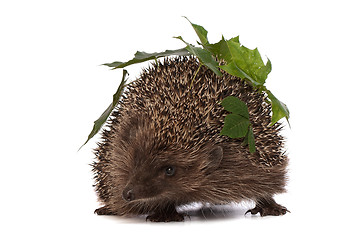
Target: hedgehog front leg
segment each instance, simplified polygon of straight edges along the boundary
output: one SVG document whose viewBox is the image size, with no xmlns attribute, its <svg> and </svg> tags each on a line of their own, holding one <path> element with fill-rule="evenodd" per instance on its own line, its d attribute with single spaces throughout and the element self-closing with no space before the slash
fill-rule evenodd
<svg viewBox="0 0 361 240">
<path fill-rule="evenodd" d="M 286 214 L 290 210 L 287 210 L 287 208 L 279 204 L 277 204 L 273 198 L 263 198 L 256 201 L 256 207 L 247 211 L 245 214 L 246 214 L 249 212 L 253 215 L 260 213 L 261 216 L 269 216 L 267 215 L 277 216 Z"/>
<path fill-rule="evenodd" d="M 184 221 L 184 215 L 181 214 L 177 212 L 174 205 L 169 205 L 165 207 L 158 209 L 152 214 L 148 216 L 147 216 L 146 220 L 150 220 L 152 222 L 170 222 L 175 221 L 177 222 Z"/>
</svg>

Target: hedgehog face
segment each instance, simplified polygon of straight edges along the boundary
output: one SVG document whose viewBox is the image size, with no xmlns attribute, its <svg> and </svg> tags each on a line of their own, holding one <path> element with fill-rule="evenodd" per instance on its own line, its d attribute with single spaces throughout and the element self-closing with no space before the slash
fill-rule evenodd
<svg viewBox="0 0 361 240">
<path fill-rule="evenodd" d="M 122 177 L 119 185 L 122 198 L 126 201 L 136 201 L 169 200 L 181 201 L 185 199 L 190 195 L 189 193 L 195 192 L 202 188 L 203 181 L 207 174 L 216 169 L 223 157 L 223 151 L 221 147 L 208 143 L 191 147 L 186 147 L 188 144 L 179 142 L 170 144 L 169 139 L 161 134 L 159 130 L 160 126 L 153 125 L 153 121 L 143 115 L 136 116 L 122 122 L 121 129 L 114 139 L 114 154 L 121 160 L 113 161 L 121 172 L 114 174 Z"/>
<path fill-rule="evenodd" d="M 211 148 L 207 147 L 201 149 L 191 150 L 187 152 L 181 149 L 171 148 L 164 149 L 152 153 L 148 150 L 144 151 L 145 148 L 134 149 L 133 159 L 134 163 L 133 167 L 129 172 L 128 181 L 122 192 L 123 199 L 127 201 L 132 201 L 171 200 L 180 202 L 187 198 L 191 192 L 195 192 L 202 187 L 203 181 L 206 175 L 215 170 L 219 164 L 223 156 L 223 151 L 221 147 L 215 147 Z"/>
<path fill-rule="evenodd" d="M 127 201 L 140 200 L 144 201 L 156 198 L 167 198 L 171 196 L 174 188 L 179 188 L 178 183 L 180 176 L 186 172 L 184 168 L 176 164 L 171 161 L 161 161 L 158 159 L 149 160 L 147 159 L 139 165 L 135 166 L 133 170 L 128 177 L 128 182 L 123 191 L 122 194 L 123 199 Z"/>
</svg>

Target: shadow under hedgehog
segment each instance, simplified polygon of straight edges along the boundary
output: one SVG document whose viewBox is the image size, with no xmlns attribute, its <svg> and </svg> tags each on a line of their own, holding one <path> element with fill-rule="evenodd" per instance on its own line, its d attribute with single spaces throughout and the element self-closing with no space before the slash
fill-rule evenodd
<svg viewBox="0 0 361 240">
<path fill-rule="evenodd" d="M 204 66 L 200 68 L 191 86 L 194 75 L 199 67 L 198 59 L 191 57 L 179 57 L 165 60 L 157 66 L 152 66 L 141 74 L 140 78 L 129 85 L 102 134 L 102 139 L 95 151 L 96 159 L 92 165 L 95 178 L 95 186 L 99 199 L 104 206 L 94 211 L 100 215 L 147 215 L 148 220 L 157 222 L 184 221 L 184 215 L 177 212 L 176 207 L 192 203 L 224 204 L 241 202 L 243 200 L 254 200 L 256 207 L 246 212 L 262 215 L 284 215 L 288 210 L 274 201 L 273 195 L 285 192 L 288 159 L 284 150 L 284 140 L 280 133 L 282 127 L 279 122 L 271 126 L 271 105 L 265 100 L 266 96 L 254 89 L 243 81 L 224 72 L 222 76 L 218 76 Z M 219 134 L 222 128 L 227 113 L 220 103 L 226 96 L 234 96 L 245 102 L 248 108 L 255 139 L 256 153 L 250 153 L 248 147 L 243 145 L 243 139 L 233 139 Z"/>
</svg>

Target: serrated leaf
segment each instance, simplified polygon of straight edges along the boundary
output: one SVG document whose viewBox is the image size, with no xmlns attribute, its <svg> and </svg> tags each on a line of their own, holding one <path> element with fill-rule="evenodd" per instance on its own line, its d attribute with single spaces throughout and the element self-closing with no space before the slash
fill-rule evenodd
<svg viewBox="0 0 361 240">
<path fill-rule="evenodd" d="M 268 75 L 271 71 L 271 64 L 269 59 L 266 66 L 263 61 L 259 52 L 257 48 L 253 50 L 247 48 L 243 46 L 241 46 L 237 43 L 233 41 L 226 41 L 231 56 L 231 59 L 224 59 L 228 62 L 233 61 L 237 67 L 247 74 L 252 79 L 248 79 L 257 82 L 262 85 L 264 84 L 266 79 Z"/>
<path fill-rule="evenodd" d="M 285 117 L 288 122 L 290 115 L 290 113 L 288 107 L 284 103 L 279 100 L 268 90 L 266 90 L 268 97 L 271 101 L 272 109 L 272 114 L 271 125 L 275 124 L 278 121 L 284 117 Z"/>
<path fill-rule="evenodd" d="M 207 30 L 205 30 L 202 26 L 192 23 L 188 18 L 184 16 L 184 18 L 186 18 L 192 26 L 198 36 L 200 40 L 202 45 L 208 44 L 208 40 L 207 35 L 208 34 Z"/>
<path fill-rule="evenodd" d="M 249 119 L 249 114 L 247 105 L 242 101 L 238 98 L 233 96 L 229 96 L 222 100 L 221 104 L 224 108 L 226 110 L 232 113 L 241 115 L 247 119 Z"/>
<path fill-rule="evenodd" d="M 190 55 L 190 52 L 185 48 L 180 48 L 182 49 L 172 50 L 167 50 L 163 52 L 148 53 L 144 52 L 137 51 L 134 56 L 134 58 L 126 62 L 117 62 L 102 64 L 109 67 L 112 67 L 112 69 L 123 68 L 130 65 L 156 59 L 161 57 L 165 57 L 175 55 L 182 56 L 186 56 Z"/>
<path fill-rule="evenodd" d="M 241 50 L 241 54 L 234 58 L 235 59 L 235 63 L 257 82 L 263 85 L 268 75 L 271 71 L 271 63 L 269 59 L 268 60 L 266 65 L 265 65 L 257 48 L 253 50 L 247 48 L 243 46 L 242 45 L 239 49 L 238 47 L 239 46 L 233 43 L 229 43 L 235 47 L 234 51 L 238 51 Z"/>
<path fill-rule="evenodd" d="M 241 138 L 245 136 L 247 132 L 249 123 L 249 120 L 246 118 L 237 114 L 229 114 L 225 117 L 223 129 L 221 130 L 220 135 L 224 135 L 228 136 L 232 138 Z"/>
<path fill-rule="evenodd" d="M 257 48 L 252 50 L 240 45 L 238 36 L 229 40 L 225 40 L 222 35 L 222 40 L 217 43 L 213 44 L 209 44 L 205 47 L 219 58 L 225 60 L 226 64 L 219 67 L 224 70 L 230 74 L 241 78 L 246 79 L 255 86 L 264 84 L 266 79 L 272 68 L 270 60 L 268 60 L 266 65 L 265 65 L 259 52 Z"/>
<path fill-rule="evenodd" d="M 268 59 L 267 58 L 267 62 L 265 66 L 261 67 L 257 70 L 256 69 L 256 73 L 255 73 L 258 77 L 260 79 L 260 83 L 263 85 L 265 82 L 267 78 L 269 73 L 270 73 L 272 69 L 272 65 L 270 60 Z M 263 60 L 262 63 L 263 65 Z"/>
<path fill-rule="evenodd" d="M 173 37 L 182 41 L 187 45 L 186 49 L 192 54 L 196 56 L 200 61 L 201 63 L 205 65 L 215 73 L 219 76 L 221 76 L 222 75 L 220 71 L 218 69 L 218 62 L 216 61 L 215 60 L 210 52 L 206 50 L 199 47 L 196 47 L 190 44 L 183 40 L 184 39 L 180 36 L 176 37 Z"/>
<path fill-rule="evenodd" d="M 219 59 L 222 59 L 231 61 L 232 56 L 231 56 L 225 39 L 223 35 L 222 38 L 219 42 L 212 44 L 208 44 L 204 46 L 210 52 Z M 227 40 L 230 41 L 240 44 L 239 40 L 239 36 Z"/>
<path fill-rule="evenodd" d="M 110 115 L 112 111 L 118 103 L 119 101 L 120 96 L 123 94 L 125 86 L 126 86 L 126 75 L 128 74 L 126 70 L 124 68 L 123 70 L 123 75 L 122 80 L 116 92 L 113 96 L 113 100 L 112 102 L 97 120 L 95 121 L 94 122 L 93 128 L 86 141 L 79 149 L 79 150 L 93 137 L 97 134 Z"/>
</svg>

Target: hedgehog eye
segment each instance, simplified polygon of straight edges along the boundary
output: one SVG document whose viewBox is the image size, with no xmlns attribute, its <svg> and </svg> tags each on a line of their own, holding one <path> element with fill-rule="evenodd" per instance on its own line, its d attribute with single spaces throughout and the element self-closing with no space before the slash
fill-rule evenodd
<svg viewBox="0 0 361 240">
<path fill-rule="evenodd" d="M 168 176 L 173 176 L 175 172 L 175 168 L 171 166 L 169 166 L 165 168 L 165 174 Z"/>
</svg>

